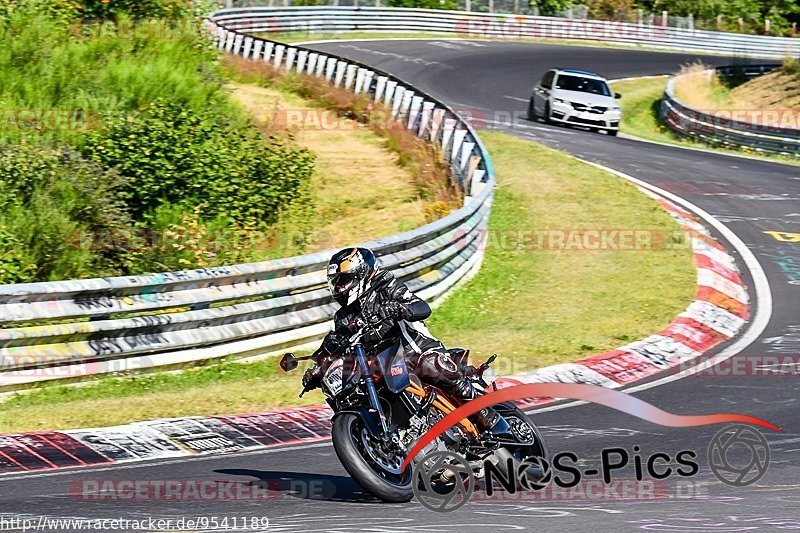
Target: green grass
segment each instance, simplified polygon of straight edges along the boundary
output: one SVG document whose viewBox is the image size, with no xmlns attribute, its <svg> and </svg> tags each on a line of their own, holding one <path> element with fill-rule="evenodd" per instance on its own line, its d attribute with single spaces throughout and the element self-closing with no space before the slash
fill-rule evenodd
<svg viewBox="0 0 800 533">
<path fill-rule="evenodd" d="M 501 354 L 496 367 L 503 373 L 517 372 L 552 363 L 570 361 L 647 336 L 665 325 L 691 301 L 695 287 L 692 255 L 687 246 L 680 245 L 668 251 L 534 251 L 526 249 L 503 250 L 488 246 L 482 271 L 436 310 L 428 326 L 449 345 L 468 346 L 480 360 L 494 352 Z M 296 399 L 302 368 L 286 376 L 278 370 L 275 358 L 255 363 L 232 362 L 183 372 L 124 378 L 105 378 L 79 386 L 54 386 L 10 396 L 0 407 L 0 432 L 102 426 L 152 418 L 256 411 L 281 406 L 322 402 L 319 392 Z M 493 232 L 583 229 L 650 229 L 672 233 L 679 229 L 675 222 L 650 199 L 616 177 L 578 161 L 563 153 L 495 132 L 482 133 L 496 166 L 498 182 L 490 225 Z"/>
<path fill-rule="evenodd" d="M 794 158 L 757 152 L 747 149 L 736 150 L 717 147 L 696 141 L 690 138 L 678 135 L 673 132 L 658 121 L 658 112 L 666 81 L 668 76 L 638 79 L 616 82 L 612 84 L 614 91 L 621 93 L 623 97 L 618 101 L 622 110 L 621 132 L 643 139 L 697 149 L 712 150 L 730 154 L 745 155 L 770 160 L 775 160 L 785 163 L 799 164 L 798 160 Z"/>
<path fill-rule="evenodd" d="M 690 302 L 695 289 L 693 260 L 685 243 L 678 243 L 673 249 L 653 251 L 581 251 L 531 250 L 524 247 L 487 246 L 483 269 L 471 283 L 455 294 L 434 315 L 428 326 L 448 344 L 470 347 L 480 359 L 499 352 L 498 369 L 508 374 L 536 367 L 575 360 L 647 336 L 670 322 Z M 534 230 L 613 229 L 651 230 L 673 233 L 678 226 L 659 206 L 621 179 L 579 162 L 564 153 L 495 132 L 481 132 L 495 163 L 498 181 L 490 226 L 490 237 L 497 242 L 499 236 Z"/>
</svg>

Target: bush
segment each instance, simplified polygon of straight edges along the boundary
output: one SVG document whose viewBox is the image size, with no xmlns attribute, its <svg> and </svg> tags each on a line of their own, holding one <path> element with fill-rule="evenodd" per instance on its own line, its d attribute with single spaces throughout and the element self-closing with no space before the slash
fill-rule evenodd
<svg viewBox="0 0 800 533">
<path fill-rule="evenodd" d="M 784 74 L 798 76 L 796 77 L 800 78 L 800 60 L 795 58 L 790 57 L 786 57 L 783 62 L 781 69 Z"/>
<path fill-rule="evenodd" d="M 206 218 L 226 217 L 247 228 L 256 228 L 276 221 L 280 209 L 297 197 L 299 185 L 310 177 L 313 170 L 313 156 L 308 150 L 295 148 L 275 137 L 270 137 L 266 143 L 258 130 L 212 111 L 197 112 L 160 100 L 148 106 L 139 113 L 109 121 L 103 129 L 88 135 L 82 151 L 87 157 L 127 178 L 121 194 L 134 218 L 147 218 L 159 205 L 168 204 L 183 206 L 188 211 L 199 205 Z"/>
<path fill-rule="evenodd" d="M 0 224 L 3 228 L 5 247 L 15 242 L 20 251 L 18 260 L 9 260 L 25 267 L 17 269 L 16 281 L 60 279 L 119 273 L 119 257 L 114 254 L 94 253 L 92 243 L 96 240 L 130 225 L 130 219 L 118 192 L 122 183 L 117 175 L 81 158 L 79 154 L 67 148 L 59 149 L 41 146 L 22 145 L 0 149 Z"/>
<path fill-rule="evenodd" d="M 32 281 L 34 277 L 36 269 L 36 265 L 27 253 L 23 244 L 14 233 L 3 225 L 0 225 L 0 284 L 20 283 Z"/>
<path fill-rule="evenodd" d="M 118 239 L 116 244 L 120 250 L 124 250 L 125 271 L 133 274 L 209 267 L 234 264 L 251 261 L 254 244 L 252 240 L 254 234 L 232 224 L 225 218 L 219 218 L 209 221 L 202 220 L 200 206 L 189 212 L 177 206 L 163 204 L 152 214 L 152 219 L 147 227 L 140 225 L 125 239 Z"/>
</svg>

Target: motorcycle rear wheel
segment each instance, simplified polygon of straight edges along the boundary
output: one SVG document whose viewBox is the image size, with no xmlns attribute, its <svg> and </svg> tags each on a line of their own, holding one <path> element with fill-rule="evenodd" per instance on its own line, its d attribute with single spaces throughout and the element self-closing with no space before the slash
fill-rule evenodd
<svg viewBox="0 0 800 533">
<path fill-rule="evenodd" d="M 349 413 L 344 413 L 334 419 L 332 430 L 332 439 L 334 448 L 340 461 L 350 476 L 360 484 L 365 491 L 385 502 L 400 503 L 409 501 L 413 498 L 411 467 L 398 474 L 388 471 L 370 457 L 369 451 L 365 449 L 363 438 L 364 424 L 359 416 Z"/>
</svg>

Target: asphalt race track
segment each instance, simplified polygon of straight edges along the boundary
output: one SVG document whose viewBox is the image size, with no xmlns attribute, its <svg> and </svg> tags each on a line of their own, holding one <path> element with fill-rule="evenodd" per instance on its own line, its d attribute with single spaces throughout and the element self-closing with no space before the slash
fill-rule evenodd
<svg viewBox="0 0 800 533">
<path fill-rule="evenodd" d="M 798 418 L 798 382 L 795 376 L 714 377 L 700 374 L 636 392 L 636 396 L 675 414 L 741 413 L 761 417 L 781 427 L 784 433 L 762 432 L 771 444 L 771 464 L 766 474 L 755 484 L 741 488 L 725 486 L 709 471 L 706 449 L 720 426 L 666 428 L 592 404 L 534 413 L 552 452 L 571 451 L 579 456 L 583 465 L 598 467 L 602 448 L 639 446 L 642 458 L 661 451 L 673 458 L 681 449 L 697 452 L 700 472 L 692 478 L 670 477 L 657 483 L 657 498 L 622 499 L 612 490 L 599 500 L 553 492 L 549 498 L 475 500 L 453 513 L 430 512 L 416 501 L 400 505 L 381 504 L 364 495 L 344 471 L 328 443 L 226 456 L 206 457 L 0 478 L 0 520 L 19 514 L 93 518 L 269 517 L 271 531 L 378 531 L 382 532 L 517 531 L 767 531 L 800 529 L 800 422 Z M 751 309 L 769 321 L 766 327 L 741 355 L 800 355 L 800 284 L 789 283 L 800 278 L 800 243 L 781 242 L 764 231 L 800 232 L 800 167 L 657 145 L 580 130 L 518 120 L 511 128 L 513 133 L 612 168 L 676 194 L 716 217 L 752 250 L 767 277 L 773 305 L 758 300 Z M 531 87 L 546 69 L 555 66 L 594 70 L 610 78 L 666 74 L 694 57 L 680 54 L 538 44 L 428 40 L 320 43 L 315 48 L 347 56 L 394 74 L 458 108 L 474 109 L 489 118 L 524 112 Z M 225 479 L 245 484 L 264 483 L 275 497 L 265 501 L 81 501 L 70 494 L 70 487 L 87 479 Z M 634 479 L 633 467 L 613 472 L 617 481 Z M 707 57 L 706 63 L 730 64 L 731 58 Z M 752 296 L 754 281 L 740 263 Z M 748 453 L 743 446 L 734 453 L 740 458 Z"/>
</svg>

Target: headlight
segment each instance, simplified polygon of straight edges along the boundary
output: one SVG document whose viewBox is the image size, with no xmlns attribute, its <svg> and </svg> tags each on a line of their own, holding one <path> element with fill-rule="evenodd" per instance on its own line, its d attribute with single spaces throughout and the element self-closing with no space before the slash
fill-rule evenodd
<svg viewBox="0 0 800 533">
<path fill-rule="evenodd" d="M 554 98 L 552 102 L 566 105 L 571 106 L 571 103 L 562 99 L 558 98 Z"/>
</svg>

